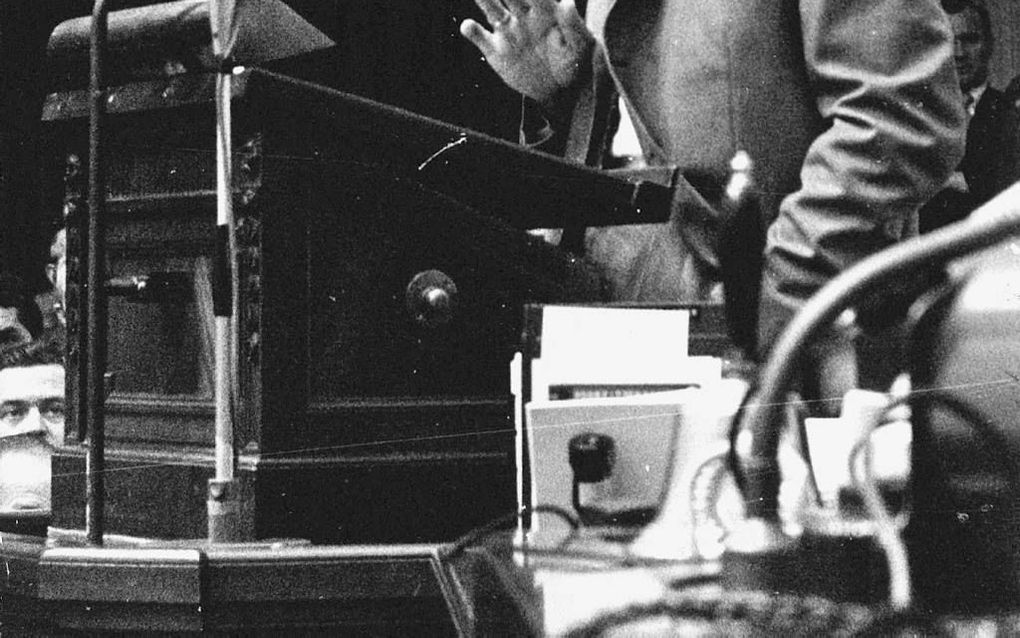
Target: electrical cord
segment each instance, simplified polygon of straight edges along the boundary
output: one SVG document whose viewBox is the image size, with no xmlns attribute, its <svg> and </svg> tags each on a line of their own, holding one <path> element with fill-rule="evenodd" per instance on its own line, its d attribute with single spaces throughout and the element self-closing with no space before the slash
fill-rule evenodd
<svg viewBox="0 0 1020 638">
<path fill-rule="evenodd" d="M 1009 451 L 1011 447 L 1009 440 L 994 428 L 988 419 L 981 414 L 977 409 L 945 391 L 939 390 L 930 390 L 923 393 L 922 400 L 943 407 L 962 419 L 984 439 L 1006 473 L 1011 487 L 1015 490 L 1020 488 L 1020 471 L 1013 463 L 1009 455 Z"/>
<path fill-rule="evenodd" d="M 653 567 L 667 565 L 674 566 L 687 563 L 702 564 L 699 560 L 683 561 L 651 558 L 634 555 L 628 551 L 625 545 L 620 545 L 621 553 L 614 553 L 566 549 L 569 542 L 583 526 L 568 510 L 558 506 L 549 504 L 541 504 L 530 508 L 522 508 L 518 511 L 509 513 L 466 533 L 452 544 L 439 548 L 439 557 L 444 560 L 453 560 L 470 548 L 480 545 L 489 537 L 517 521 L 527 513 L 548 513 L 556 515 L 566 521 L 571 526 L 571 535 L 554 547 L 537 547 L 525 546 L 524 551 L 527 555 L 608 562 L 623 566 L 634 566 Z"/>
<path fill-rule="evenodd" d="M 815 504 L 819 506 L 823 506 L 824 502 L 817 480 L 817 477 L 810 449 L 806 423 L 806 415 L 803 410 L 798 409 L 799 402 L 795 403 L 791 402 L 791 406 L 788 412 L 789 419 L 797 424 L 799 450 L 807 470 L 807 476 L 808 484 L 814 497 Z"/>
<path fill-rule="evenodd" d="M 824 504 L 817 478 L 808 441 L 805 416 L 798 407 L 802 402 L 791 393 L 785 403 L 788 407 L 787 413 L 787 420 L 796 424 L 798 431 L 798 450 L 804 462 L 807 472 L 807 482 L 812 494 L 815 503 L 820 506 Z M 741 404 L 730 424 L 728 435 L 727 463 L 738 488 L 742 494 L 746 494 L 746 482 L 737 445 L 743 422 L 743 418 L 747 404 L 746 398 Z M 745 396 L 750 397 L 755 393 L 755 388 L 751 387 Z"/>
<path fill-rule="evenodd" d="M 676 561 L 636 557 L 626 551 L 621 555 L 603 552 L 570 550 L 564 549 L 562 543 L 554 548 L 531 548 L 526 550 L 530 555 L 562 559 L 571 559 L 604 562 L 609 561 L 621 567 L 679 567 L 687 564 L 699 566 L 699 570 L 678 577 L 666 575 L 662 577 L 664 586 L 669 590 L 707 585 L 718 582 L 719 568 L 718 564 L 695 561 Z M 532 584 L 512 562 L 485 547 L 470 552 L 470 560 L 478 560 L 500 582 L 500 589 L 512 603 L 517 613 L 516 617 L 526 626 L 529 636 L 544 636 L 544 626 L 541 608 L 534 599 L 535 591 Z M 517 521 L 526 513 L 551 513 L 567 521 L 574 533 L 581 527 L 578 520 L 566 509 L 553 505 L 538 505 L 532 508 L 524 508 L 498 518 L 464 535 L 453 544 L 438 551 L 439 561 L 448 566 L 454 561 L 463 556 L 468 549 L 479 546 L 492 534 Z"/>
<path fill-rule="evenodd" d="M 740 461 L 744 469 L 745 499 L 749 517 L 778 520 L 778 491 L 779 480 L 778 453 L 781 430 L 778 408 L 800 362 L 806 344 L 834 321 L 843 310 L 861 301 L 879 285 L 923 268 L 933 268 L 954 259 L 993 245 L 1020 231 L 1020 209 L 1015 202 L 1020 201 L 1020 184 L 1014 184 L 966 219 L 924 235 L 892 246 L 859 262 L 836 277 L 809 299 L 786 328 L 775 345 L 759 376 L 758 391 L 747 398 L 739 429 L 748 428 L 752 433 L 751 457 Z"/>
<path fill-rule="evenodd" d="M 518 510 L 499 517 L 465 534 L 450 545 L 440 549 L 441 556 L 446 559 L 454 558 L 469 548 L 479 544 L 495 533 L 518 521 L 527 514 L 538 513 L 548 513 L 553 514 L 566 521 L 572 530 L 576 530 L 581 526 L 579 520 L 567 510 L 559 506 L 548 504 L 540 504 L 530 507 L 523 507 Z"/>
<path fill-rule="evenodd" d="M 910 605 L 911 596 L 910 575 L 906 547 L 900 535 L 903 521 L 897 521 L 888 514 L 873 474 L 871 435 L 877 428 L 887 423 L 884 418 L 894 409 L 906 403 L 908 397 L 904 395 L 893 399 L 883 412 L 868 424 L 860 440 L 854 445 L 849 456 L 850 473 L 861 492 L 867 512 L 876 525 L 876 536 L 885 554 L 889 573 L 890 605 L 897 610 L 906 610 Z M 1019 487 L 1017 470 L 1010 461 L 1007 451 L 1008 442 L 976 409 L 944 391 L 932 390 L 919 395 L 922 401 L 948 409 L 963 420 L 983 438 L 990 449 L 996 452 L 1001 465 L 1008 475 L 1011 487 Z M 858 476 L 855 470 L 858 458 L 864 453 L 864 476 Z"/>
<path fill-rule="evenodd" d="M 439 549 L 438 553 L 440 560 L 449 562 L 456 559 L 468 549 L 481 545 L 487 538 L 523 517 L 527 513 L 551 513 L 565 520 L 571 526 L 571 534 L 554 547 L 533 547 L 525 544 L 522 553 L 527 556 L 604 562 L 609 562 L 620 567 L 640 567 L 653 568 L 666 566 L 677 567 L 685 565 L 698 566 L 699 572 L 677 578 L 669 576 L 664 582 L 670 588 L 674 588 L 719 581 L 718 564 L 697 559 L 685 560 L 663 559 L 639 556 L 630 552 L 626 544 L 614 545 L 621 553 L 590 551 L 567 548 L 570 542 L 582 527 L 577 518 L 564 508 L 549 504 L 543 504 L 504 515 L 467 533 L 450 545 Z"/>
<path fill-rule="evenodd" d="M 895 611 L 904 611 L 911 606 L 911 581 L 906 547 L 900 535 L 899 528 L 886 509 L 876 483 L 873 472 L 873 448 L 869 440 L 895 401 L 866 424 L 860 442 L 856 445 L 862 445 L 864 456 L 864 474 L 859 484 L 863 496 L 865 507 L 875 526 L 875 536 L 883 550 L 886 560 L 889 577 L 889 603 Z M 854 456 L 851 452 L 850 471 L 853 477 Z"/>
</svg>

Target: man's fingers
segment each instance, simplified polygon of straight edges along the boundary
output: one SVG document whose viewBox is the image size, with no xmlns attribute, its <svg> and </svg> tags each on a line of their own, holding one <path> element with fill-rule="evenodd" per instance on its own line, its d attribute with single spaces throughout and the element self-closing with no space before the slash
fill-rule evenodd
<svg viewBox="0 0 1020 638">
<path fill-rule="evenodd" d="M 471 19 L 465 19 L 460 26 L 460 33 L 477 48 L 487 59 L 494 50 L 490 41 L 491 36 L 489 32 L 482 27 L 479 23 Z"/>
<path fill-rule="evenodd" d="M 495 27 L 506 21 L 509 17 L 509 13 L 500 0 L 475 0 L 475 2 L 484 15 L 489 24 Z"/>
</svg>

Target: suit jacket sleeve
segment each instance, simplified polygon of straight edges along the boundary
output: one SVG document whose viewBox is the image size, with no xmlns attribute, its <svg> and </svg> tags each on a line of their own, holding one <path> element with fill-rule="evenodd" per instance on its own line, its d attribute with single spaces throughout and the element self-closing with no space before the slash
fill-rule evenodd
<svg viewBox="0 0 1020 638">
<path fill-rule="evenodd" d="M 962 156 L 964 120 L 952 55 L 952 36 L 948 21 L 936 0 L 876 0 L 865 2 L 838 0 L 802 0 L 800 10 L 805 63 L 818 108 L 827 126 L 809 147 L 800 173 L 800 189 L 785 198 L 767 233 L 758 343 L 769 345 L 801 304 L 836 274 L 857 261 L 888 246 L 914 231 L 917 208 L 939 189 Z"/>
</svg>

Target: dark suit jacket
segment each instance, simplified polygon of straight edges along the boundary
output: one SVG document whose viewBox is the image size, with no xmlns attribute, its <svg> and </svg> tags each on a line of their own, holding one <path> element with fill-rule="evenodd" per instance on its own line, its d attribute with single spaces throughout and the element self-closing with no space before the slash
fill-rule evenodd
<svg viewBox="0 0 1020 638">
<path fill-rule="evenodd" d="M 595 79 L 608 74 L 630 110 L 648 162 L 678 165 L 688 177 L 686 195 L 672 224 L 656 228 L 589 229 L 588 255 L 606 267 L 618 298 L 678 299 L 705 290 L 695 280 L 713 269 L 691 267 L 690 247 L 713 248 L 712 198 L 721 190 L 734 151 L 745 149 L 755 161 L 767 234 L 762 295 L 761 343 L 768 344 L 802 302 L 842 269 L 916 231 L 916 211 L 945 181 L 962 154 L 964 121 L 952 56 L 952 33 L 938 0 L 884 0 L 866 3 L 826 0 L 589 0 L 586 18 L 601 45 L 596 50 Z"/>
<path fill-rule="evenodd" d="M 921 230 L 926 231 L 959 221 L 1006 188 L 1020 179 L 1020 115 L 1006 95 L 1000 91 L 988 86 L 982 95 L 968 124 L 965 153 L 957 169 L 964 174 L 967 192 L 951 188 L 943 189 L 921 210 Z"/>
<path fill-rule="evenodd" d="M 1020 179 L 1020 115 L 1002 91 L 987 87 L 976 106 L 975 113 L 968 124 L 966 150 L 959 167 L 966 179 L 970 192 L 974 195 L 976 204 L 981 205 L 1015 182 Z"/>
</svg>

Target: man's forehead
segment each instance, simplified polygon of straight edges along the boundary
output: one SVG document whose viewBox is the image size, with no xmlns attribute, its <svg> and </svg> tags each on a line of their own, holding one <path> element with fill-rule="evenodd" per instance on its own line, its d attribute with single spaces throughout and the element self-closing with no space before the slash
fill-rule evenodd
<svg viewBox="0 0 1020 638">
<path fill-rule="evenodd" d="M 11 367 L 0 370 L 0 401 L 30 399 L 28 398 L 64 397 L 64 367 L 58 364 L 47 364 L 23 367 Z"/>
</svg>

